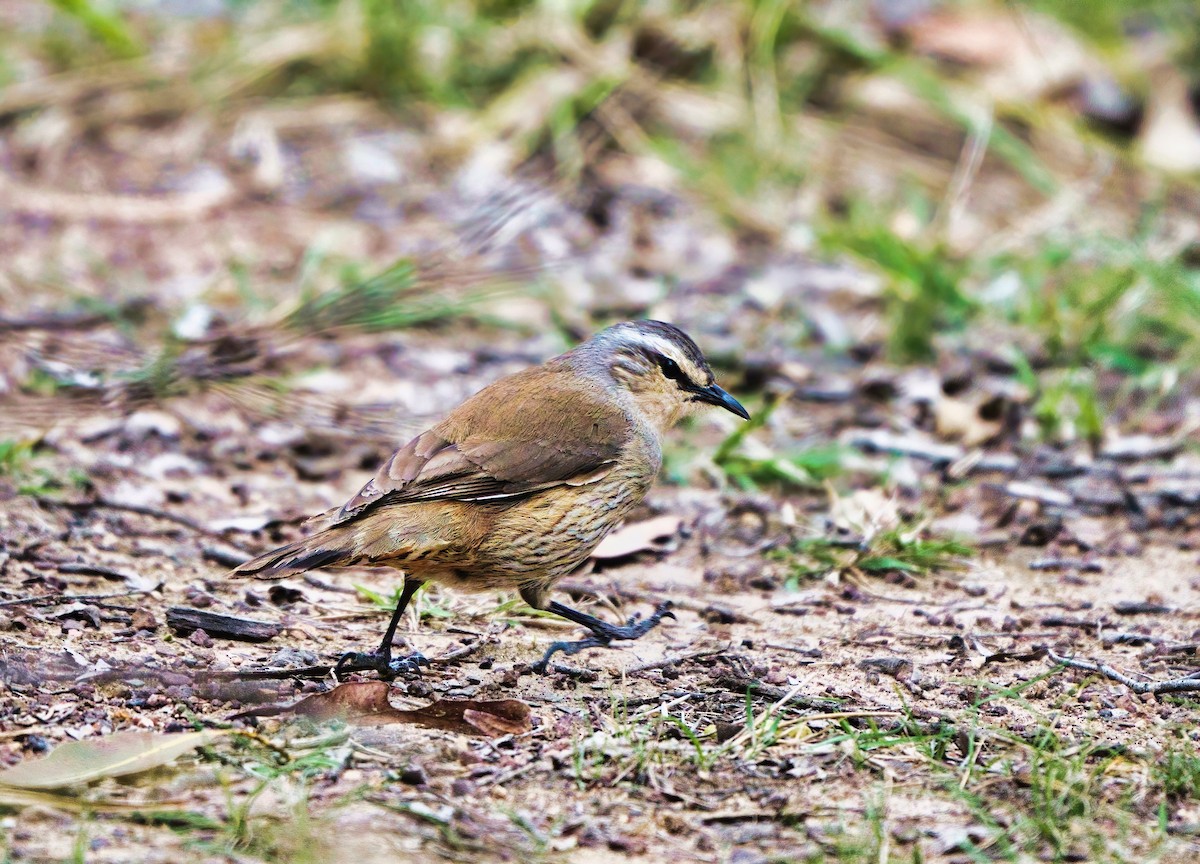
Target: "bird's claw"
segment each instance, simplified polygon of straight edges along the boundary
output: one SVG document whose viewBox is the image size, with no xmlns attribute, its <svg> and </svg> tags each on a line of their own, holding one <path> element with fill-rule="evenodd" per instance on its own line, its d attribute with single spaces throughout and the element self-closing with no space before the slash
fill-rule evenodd
<svg viewBox="0 0 1200 864">
<path fill-rule="evenodd" d="M 392 675 L 400 674 L 402 672 L 407 672 L 420 673 L 421 667 L 430 665 L 430 661 L 419 651 L 415 651 L 410 654 L 403 657 L 394 659 L 389 661 L 388 667 Z"/>
<path fill-rule="evenodd" d="M 361 671 L 375 671 L 383 680 L 390 680 L 402 673 L 419 672 L 421 666 L 429 665 L 428 659 L 418 651 L 403 657 L 391 658 L 390 653 L 376 652 L 347 652 L 340 657 L 333 670 L 334 677 L 339 677 L 344 674 Z"/>
<path fill-rule="evenodd" d="M 614 635 L 613 638 L 626 639 L 635 639 L 643 635 L 658 624 L 665 618 L 677 620 L 671 609 L 671 601 L 664 601 L 658 605 L 650 617 L 643 620 L 640 615 L 636 613 L 628 619 L 626 625 L 622 628 L 613 628 L 632 633 L 636 635 L 622 636 Z"/>
<path fill-rule="evenodd" d="M 571 656 L 591 647 L 610 647 L 612 641 L 617 640 L 625 641 L 638 639 L 656 626 L 665 618 L 675 619 L 670 601 L 663 601 L 648 618 L 642 619 L 636 614 L 630 618 L 624 626 L 605 625 L 605 630 L 583 639 L 575 641 L 559 641 L 550 645 L 542 659 L 531 666 L 532 670 L 539 674 L 547 673 L 552 655 L 560 652 L 567 656 Z"/>
</svg>

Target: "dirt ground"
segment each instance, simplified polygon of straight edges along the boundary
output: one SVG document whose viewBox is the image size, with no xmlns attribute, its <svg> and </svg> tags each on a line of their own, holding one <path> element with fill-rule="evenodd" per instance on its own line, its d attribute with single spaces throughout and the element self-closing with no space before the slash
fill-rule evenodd
<svg viewBox="0 0 1200 864">
<path fill-rule="evenodd" d="M 1117 859 L 1189 860 L 1196 850 L 1188 834 L 1150 836 L 1135 825 L 1160 817 L 1140 796 L 1156 757 L 1193 734 L 1189 702 L 1134 694 L 1119 683 L 1049 663 L 1044 648 L 1164 679 L 1187 673 L 1195 650 L 1195 514 L 1168 528 L 1145 528 L 1115 506 L 1079 508 L 1076 480 L 1044 480 L 1014 491 L 1004 472 L 980 472 L 948 485 L 920 459 L 861 455 L 852 476 L 909 477 L 907 484 L 846 481 L 794 494 L 745 493 L 709 485 L 657 488 L 636 520 L 677 515 L 681 528 L 657 539 L 633 538 L 634 554 L 599 562 L 561 587 L 580 605 L 616 619 L 670 598 L 678 616 L 636 643 L 570 658 L 568 667 L 542 677 L 528 668 L 552 639 L 571 637 L 572 627 L 522 613 L 510 597 L 431 591 L 405 623 L 403 638 L 432 659 L 421 675 L 396 681 L 391 701 L 404 708 L 440 699 L 520 699 L 532 708 L 532 732 L 490 740 L 415 726 L 349 727 L 265 718 L 255 726 L 294 760 L 281 766 L 257 746 L 221 747 L 158 778 L 106 782 L 88 794 L 167 812 L 156 817 L 73 813 L 46 802 L 5 817 L 11 858 L 24 861 L 127 860 L 416 860 L 434 854 L 454 860 L 699 860 L 972 860 L 1043 803 L 1028 800 L 1034 760 L 1020 745 L 1052 733 L 1055 753 L 1087 753 L 1084 774 L 1060 782 L 1096 784 L 1087 823 L 1056 839 L 1079 860 L 1090 860 L 1098 832 Z M 331 680 L 240 680 L 237 671 L 333 661 L 341 651 L 375 644 L 387 615 L 355 587 L 390 596 L 397 583 L 389 572 L 330 573 L 277 584 L 230 582 L 224 571 L 249 553 L 299 535 L 299 522 L 356 490 L 386 449 L 374 442 L 280 431 L 201 394 L 71 425 L 32 463 L 55 478 L 83 470 L 92 486 L 9 494 L 0 513 L 5 549 L 3 760 L 29 759 L 61 742 L 131 729 L 174 731 L 226 721 L 248 707 L 285 703 L 332 686 Z M 351 380 L 400 346 L 415 380 L 448 402 L 538 352 L 516 334 L 468 334 L 451 324 L 439 332 L 356 339 L 329 373 Z M 919 573 L 828 567 L 824 576 L 795 579 L 785 549 L 799 537 L 865 537 L 910 512 L 971 541 L 975 550 Z M 279 634 L 262 645 L 171 631 L 166 610 L 179 605 L 280 624 Z M 839 424 L 872 408 L 791 397 L 760 433 L 773 448 L 800 426 L 836 438 Z M 710 452 L 731 424 L 718 417 L 679 434 L 696 453 Z M 1200 822 L 1194 803 L 1182 799 L 1164 817 L 1177 827 Z M 1125 468 L 1131 487 L 1150 501 L 1162 480 Z M 974 789 L 976 771 L 991 800 L 987 812 L 960 789 Z M 980 815 L 1009 807 L 1011 824 L 999 827 Z"/>
<path fill-rule="evenodd" d="M 454 153 L 359 99 L 247 106 L 240 118 L 198 111 L 104 126 L 68 139 L 0 133 L 10 153 L 0 247 L 0 767 L 37 759 L 61 745 L 133 730 L 240 729 L 151 771 L 45 792 L 0 788 L 0 833 L 9 862 L 634 861 L 767 862 L 1194 861 L 1200 854 L 1200 771 L 1194 701 L 1185 693 L 1138 693 L 1110 670 L 1139 682 L 1179 680 L 1195 672 L 1200 644 L 1200 460 L 1193 384 L 1121 402 L 1097 441 L 1039 439 L 1031 395 L 1000 348 L 1037 340 L 988 320 L 939 344 L 930 364 L 901 366 L 885 361 L 886 319 L 879 275 L 820 256 L 801 230 L 773 238 L 732 226 L 702 198 L 658 189 L 646 161 L 617 153 L 569 195 L 548 179 L 508 176 L 505 152 Z M 302 534 L 304 519 L 348 499 L 392 450 L 484 384 L 553 355 L 607 323 L 633 317 L 663 318 L 686 328 L 711 358 L 719 380 L 761 420 L 740 439 L 734 417 L 705 416 L 672 436 L 660 484 L 626 527 L 624 553 L 596 559 L 561 584 L 558 597 L 615 622 L 672 600 L 675 616 L 637 642 L 572 656 L 543 676 L 529 668 L 551 642 L 577 631 L 504 595 L 422 591 L 401 630 L 430 665 L 393 683 L 393 706 L 512 698 L 530 706 L 530 730 L 491 736 L 404 723 L 371 726 L 260 711 L 333 689 L 333 678 L 285 674 L 376 644 L 398 581 L 390 571 L 319 572 L 280 583 L 230 581 L 231 566 Z M 269 195 L 255 169 L 231 155 L 230 138 L 247 129 L 255 147 L 282 146 L 291 162 Z M 262 642 L 177 626 L 180 608 L 270 624 Z M 404 255 L 416 263 L 407 288 L 363 281 Z M 1015 182 L 998 169 L 988 162 L 976 183 L 995 192 Z M 951 175 L 958 148 L 935 169 Z M 385 303 L 355 288 L 375 283 Z"/>
</svg>

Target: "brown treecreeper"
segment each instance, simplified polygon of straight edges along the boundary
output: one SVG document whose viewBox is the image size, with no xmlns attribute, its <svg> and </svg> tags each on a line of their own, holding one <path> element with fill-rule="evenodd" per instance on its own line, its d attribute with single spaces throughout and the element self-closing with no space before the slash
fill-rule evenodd
<svg viewBox="0 0 1200 864">
<path fill-rule="evenodd" d="M 554 642 L 538 665 L 543 670 L 554 652 L 571 653 L 641 637 L 671 612 L 665 602 L 648 618 L 616 626 L 548 599 L 553 585 L 587 558 L 603 537 L 643 500 L 661 466 L 663 433 L 703 405 L 718 405 L 748 420 L 747 410 L 718 385 L 698 346 L 676 326 L 656 321 L 635 321 L 614 325 L 569 352 L 489 385 L 456 408 L 441 422 L 397 450 L 362 489 L 343 506 L 317 517 L 325 527 L 307 538 L 259 556 L 232 571 L 233 576 L 275 579 L 318 568 L 383 565 L 404 571 L 404 586 L 380 647 L 373 652 L 343 654 L 336 671 L 375 671 L 388 678 L 423 661 L 419 654 L 393 660 L 390 652 L 398 623 L 411 597 L 428 580 L 471 591 L 514 587 L 531 607 L 552 612 L 588 629 L 592 636 L 576 642 Z"/>
</svg>

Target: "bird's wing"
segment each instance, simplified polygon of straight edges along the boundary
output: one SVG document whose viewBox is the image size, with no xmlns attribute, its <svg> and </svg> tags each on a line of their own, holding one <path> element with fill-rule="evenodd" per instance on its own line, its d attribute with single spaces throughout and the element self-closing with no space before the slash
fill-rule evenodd
<svg viewBox="0 0 1200 864">
<path fill-rule="evenodd" d="M 376 475 L 339 510 L 329 514 L 331 525 L 348 521 L 381 503 L 408 503 L 439 500 L 478 501 L 515 497 L 559 485 L 579 485 L 597 481 L 607 474 L 632 432 L 631 420 L 596 383 L 583 379 L 565 369 L 542 366 L 500 381 L 471 397 L 434 428 L 418 436 L 397 451 L 383 464 Z"/>
</svg>

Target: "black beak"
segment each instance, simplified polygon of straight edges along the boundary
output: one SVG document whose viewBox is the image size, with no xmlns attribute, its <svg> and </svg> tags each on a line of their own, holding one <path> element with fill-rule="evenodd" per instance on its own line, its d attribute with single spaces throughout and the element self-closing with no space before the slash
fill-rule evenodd
<svg viewBox="0 0 1200 864">
<path fill-rule="evenodd" d="M 723 408 L 747 420 L 751 419 L 748 411 L 731 395 L 715 383 L 706 387 L 697 389 L 693 399 Z"/>
</svg>

